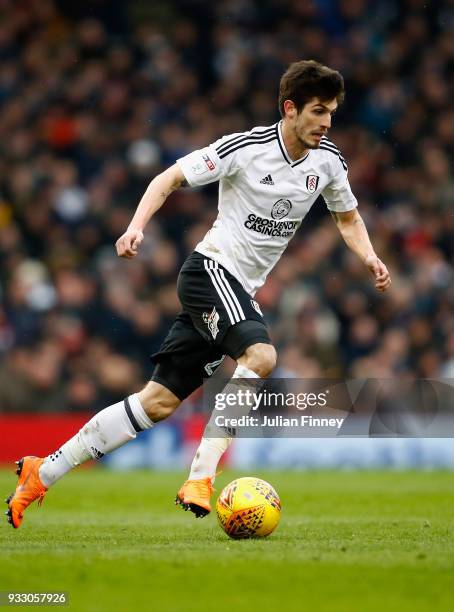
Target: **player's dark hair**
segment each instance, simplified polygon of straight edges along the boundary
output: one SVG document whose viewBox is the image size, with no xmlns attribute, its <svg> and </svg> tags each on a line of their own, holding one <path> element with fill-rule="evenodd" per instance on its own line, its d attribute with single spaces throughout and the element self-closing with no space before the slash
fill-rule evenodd
<svg viewBox="0 0 454 612">
<path fill-rule="evenodd" d="M 336 98 L 339 105 L 345 97 L 343 76 L 339 72 L 312 60 L 302 60 L 291 64 L 281 78 L 279 92 L 279 109 L 282 117 L 285 117 L 284 104 L 285 100 L 292 100 L 299 114 L 307 102 L 316 97 L 323 101 L 327 101 Z"/>
</svg>

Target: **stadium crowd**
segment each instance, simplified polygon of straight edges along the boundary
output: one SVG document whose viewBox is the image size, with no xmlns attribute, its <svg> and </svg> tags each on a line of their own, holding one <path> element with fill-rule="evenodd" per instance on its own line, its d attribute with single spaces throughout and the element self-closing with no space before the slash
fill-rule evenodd
<svg viewBox="0 0 454 612">
<path fill-rule="evenodd" d="M 275 376 L 329 377 L 454 377 L 454 110 L 451 103 L 454 95 L 454 2 L 450 0 L 304 0 L 232 0 L 149 3 L 93 0 L 88 4 L 54 0 L 0 1 L 0 411 L 45 410 L 96 410 L 138 389 L 152 374 L 151 353 L 157 350 L 179 308 L 175 285 L 179 266 L 216 217 L 217 184 L 201 190 L 184 189 L 174 193 L 148 227 L 141 252 L 135 260 L 118 259 L 114 249 L 151 177 L 188 152 L 223 135 L 277 122 L 277 82 L 288 63 L 300 59 L 317 59 L 341 71 L 346 79 L 346 102 L 336 115 L 330 135 L 348 161 L 350 180 L 377 252 L 392 272 L 393 284 L 387 294 L 378 294 L 366 269 L 345 246 L 323 202 L 318 201 L 258 296 L 280 357 Z"/>
</svg>

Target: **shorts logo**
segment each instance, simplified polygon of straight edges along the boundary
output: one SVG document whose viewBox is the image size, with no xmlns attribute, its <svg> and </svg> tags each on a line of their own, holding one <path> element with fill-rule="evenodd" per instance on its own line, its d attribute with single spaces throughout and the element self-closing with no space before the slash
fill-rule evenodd
<svg viewBox="0 0 454 612">
<path fill-rule="evenodd" d="M 202 157 L 206 165 L 210 171 L 214 171 L 216 166 L 215 165 L 215 164 L 210 158 L 207 154 L 202 154 Z"/>
<path fill-rule="evenodd" d="M 210 332 L 214 340 L 219 332 L 218 324 L 220 316 L 217 312 L 215 307 L 213 307 L 213 310 L 209 313 L 204 312 L 202 315 L 203 322 L 207 325 Z"/>
<path fill-rule="evenodd" d="M 208 376 L 211 376 L 217 368 L 222 363 L 225 358 L 224 354 L 221 358 L 215 361 L 208 363 L 204 366 L 204 368 Z"/>
<path fill-rule="evenodd" d="M 263 314 L 258 303 L 255 300 L 251 299 L 251 304 L 254 309 L 259 315 L 263 317 Z"/>
<path fill-rule="evenodd" d="M 271 215 L 273 219 L 281 219 L 288 215 L 292 207 L 290 200 L 286 199 L 281 199 L 274 203 L 272 208 Z"/>
<path fill-rule="evenodd" d="M 310 174 L 306 178 L 306 187 L 309 193 L 314 193 L 317 189 L 319 182 L 319 176 Z"/>
</svg>

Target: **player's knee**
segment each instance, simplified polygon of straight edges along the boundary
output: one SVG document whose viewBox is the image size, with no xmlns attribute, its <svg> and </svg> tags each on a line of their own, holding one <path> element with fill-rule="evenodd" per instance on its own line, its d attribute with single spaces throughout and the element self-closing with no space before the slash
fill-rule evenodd
<svg viewBox="0 0 454 612">
<path fill-rule="evenodd" d="M 181 402 L 181 400 L 168 389 L 159 383 L 151 380 L 142 391 L 138 394 L 143 408 L 147 415 L 153 422 L 157 422 L 168 417 L 177 409 Z"/>
<path fill-rule="evenodd" d="M 276 365 L 277 357 L 275 348 L 272 345 L 263 343 L 257 343 L 247 348 L 244 354 L 238 359 L 238 363 L 253 371 L 262 378 L 268 377 Z"/>
</svg>

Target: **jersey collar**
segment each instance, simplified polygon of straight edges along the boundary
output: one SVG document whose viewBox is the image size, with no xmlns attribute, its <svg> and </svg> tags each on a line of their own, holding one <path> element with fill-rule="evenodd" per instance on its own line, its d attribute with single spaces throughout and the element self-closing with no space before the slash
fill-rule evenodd
<svg viewBox="0 0 454 612">
<path fill-rule="evenodd" d="M 294 161 L 290 157 L 287 152 L 284 141 L 282 133 L 282 120 L 276 124 L 277 140 L 283 156 L 287 163 L 292 167 L 294 167 L 303 162 L 308 156 L 310 151 L 308 151 L 306 155 Z"/>
</svg>

